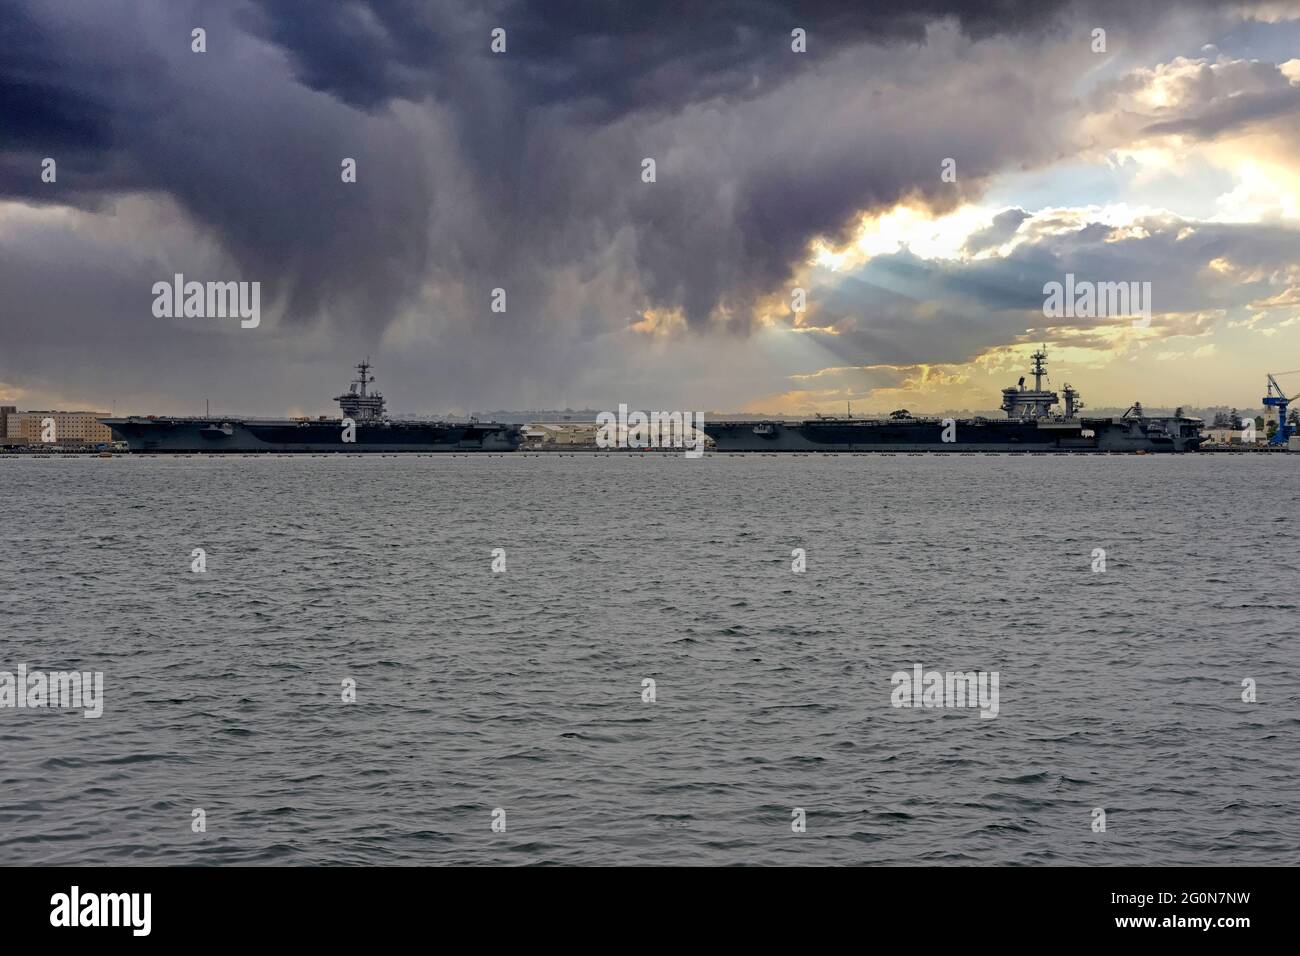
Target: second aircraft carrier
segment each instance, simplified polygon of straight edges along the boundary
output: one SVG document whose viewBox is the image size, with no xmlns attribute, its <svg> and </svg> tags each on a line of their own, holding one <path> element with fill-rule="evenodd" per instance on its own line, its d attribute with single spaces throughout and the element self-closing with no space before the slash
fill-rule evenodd
<svg viewBox="0 0 1300 956">
<path fill-rule="evenodd" d="M 1063 396 L 1042 387 L 1046 371 L 1046 353 L 1040 350 L 1033 355 L 1034 388 L 1028 389 L 1022 376 L 1019 384 L 1002 390 L 1005 419 L 917 417 L 905 410 L 896 411 L 886 418 L 844 418 L 822 417 L 800 421 L 706 421 L 704 428 L 718 452 L 1027 452 L 1194 452 L 1206 439 L 1201 435 L 1202 419 L 1184 416 L 1180 408 L 1173 416 L 1146 416 L 1138 402 L 1118 417 L 1081 417 L 1082 401 L 1068 383 L 1063 387 L 1064 406 L 1061 414 L 1053 412 Z"/>
</svg>

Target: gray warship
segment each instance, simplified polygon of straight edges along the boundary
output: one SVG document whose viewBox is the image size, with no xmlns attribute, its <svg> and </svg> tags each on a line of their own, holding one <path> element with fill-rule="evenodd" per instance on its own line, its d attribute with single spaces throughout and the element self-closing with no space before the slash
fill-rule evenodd
<svg viewBox="0 0 1300 956">
<path fill-rule="evenodd" d="M 1078 392 L 1066 382 L 1060 394 L 1043 388 L 1047 357 L 1044 349 L 1033 354 L 1034 388 L 1026 388 L 1024 376 L 1017 385 L 1002 389 L 1004 419 L 946 419 L 914 416 L 906 410 L 895 411 L 886 418 L 820 417 L 802 421 L 706 421 L 705 430 L 718 452 L 1120 452 L 1150 453 L 1195 451 L 1207 439 L 1201 435 L 1203 419 L 1184 416 L 1180 407 L 1173 416 L 1147 416 L 1136 401 L 1123 415 L 1099 418 L 1079 416 L 1084 405 Z M 1062 414 L 1053 412 L 1064 396 Z"/>
<path fill-rule="evenodd" d="M 473 420 L 464 423 L 439 420 L 389 420 L 383 395 L 369 388 L 375 381 L 369 360 L 357 364 L 358 378 L 337 399 L 343 418 L 257 419 L 253 418 L 136 416 L 98 419 L 112 429 L 115 439 L 126 442 L 131 452 L 165 454 L 262 453 L 289 453 L 512 452 L 523 442 L 521 426 Z"/>
</svg>

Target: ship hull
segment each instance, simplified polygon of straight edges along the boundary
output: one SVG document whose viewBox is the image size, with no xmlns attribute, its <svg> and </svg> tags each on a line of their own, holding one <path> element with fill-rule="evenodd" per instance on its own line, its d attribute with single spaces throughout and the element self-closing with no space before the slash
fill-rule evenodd
<svg viewBox="0 0 1300 956">
<path fill-rule="evenodd" d="M 1198 426 L 1182 425 L 1182 419 L 1097 419 L 1036 421 L 944 420 L 843 420 L 823 419 L 800 422 L 706 422 L 705 429 L 718 452 L 837 452 L 841 453 L 900 452 L 964 452 L 987 453 L 1036 452 L 1136 452 L 1153 453 L 1194 451 L 1202 441 Z"/>
<path fill-rule="evenodd" d="M 314 421 L 148 418 L 104 419 L 117 440 L 125 441 L 132 452 L 160 454 L 351 453 L 513 452 L 523 442 L 520 427 L 496 423 L 411 422 L 357 423 L 353 432 L 355 440 L 346 443 L 341 420 Z"/>
</svg>

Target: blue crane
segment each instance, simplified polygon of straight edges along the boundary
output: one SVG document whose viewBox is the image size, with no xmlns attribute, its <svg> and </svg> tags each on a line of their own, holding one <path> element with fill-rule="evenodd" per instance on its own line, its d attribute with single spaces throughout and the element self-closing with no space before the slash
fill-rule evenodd
<svg viewBox="0 0 1300 956">
<path fill-rule="evenodd" d="M 1300 398 L 1300 394 L 1288 398 L 1277 382 L 1274 373 L 1267 373 L 1267 395 L 1263 399 L 1264 407 L 1276 407 L 1278 411 L 1278 423 L 1276 431 L 1269 441 L 1270 445 L 1286 446 L 1290 437 L 1295 433 L 1295 427 L 1287 421 L 1288 407 L 1293 400 Z M 1300 369 L 1277 373 L 1277 375 L 1286 375 L 1298 373 Z"/>
</svg>

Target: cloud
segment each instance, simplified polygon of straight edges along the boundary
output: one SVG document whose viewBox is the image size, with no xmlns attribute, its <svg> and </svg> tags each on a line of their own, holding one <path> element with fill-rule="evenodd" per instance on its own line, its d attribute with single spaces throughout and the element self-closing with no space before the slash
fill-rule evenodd
<svg viewBox="0 0 1300 956">
<path fill-rule="evenodd" d="M 972 255 L 1002 245 L 1011 239 L 1025 220 L 1030 218 L 1030 214 L 1020 208 L 1006 209 L 995 216 L 991 225 L 969 236 L 963 248 L 967 254 Z"/>
<path fill-rule="evenodd" d="M 1232 58 L 1212 48 L 1204 57 L 1177 56 L 1154 67 L 1139 67 L 1100 85 L 1087 96 L 1087 112 L 1080 125 L 1093 148 L 1132 148 L 1145 144 L 1173 147 L 1230 136 L 1242 136 L 1260 128 L 1294 144 L 1300 137 L 1300 82 L 1292 62 L 1274 63 L 1258 59 Z"/>
<path fill-rule="evenodd" d="M 363 348 L 387 351 L 386 372 L 421 402 L 507 403 L 577 387 L 597 397 L 641 378 L 687 386 L 643 341 L 688 338 L 725 350 L 758 330 L 757 308 L 804 272 L 811 243 L 847 241 L 863 214 L 904 204 L 934 215 L 969 204 L 1006 169 L 1047 166 L 1079 149 L 1077 78 L 1098 67 L 1087 36 L 1100 16 L 1134 56 L 1154 42 L 1164 14 L 1212 17 L 1185 6 L 1055 3 L 788 4 L 767 0 L 704 4 L 389 2 L 98 3 L 76 8 L 3 0 L 0 101 L 7 123 L 0 161 L 0 272 L 13 296 L 4 329 L 21 346 L 0 359 L 0 372 L 13 381 L 55 364 L 49 320 L 95 353 L 76 374 L 110 384 L 148 377 L 174 396 L 202 369 L 204 391 L 282 396 L 321 393 Z M 898 253 L 821 300 L 838 337 L 807 333 L 807 349 L 905 364 L 972 354 L 1011 330 L 1034 299 L 1005 263 L 953 268 Z M 1143 107 L 1113 137 L 1166 136 L 1159 123 L 1189 123 L 1198 136 L 1248 121 L 1224 117 L 1225 88 L 1279 101 L 1252 107 L 1250 124 L 1278 119 L 1290 84 L 1282 70 L 1177 66 L 1162 80 L 1186 108 L 1164 113 Z M 257 338 L 152 321 L 142 289 L 178 271 L 197 278 L 260 280 L 272 315 Z M 987 253 L 1031 224 L 1009 209 L 967 251 Z M 1156 79 L 1139 76 L 1104 93 L 1121 111 Z M 58 158 L 58 184 L 40 182 L 39 160 Z M 507 28 L 508 53 L 489 52 L 489 30 Z M 190 29 L 207 29 L 208 53 L 190 52 Z M 792 27 L 808 30 L 808 54 L 790 51 Z M 340 182 L 342 157 L 358 159 L 358 182 Z M 488 311 L 492 288 L 509 293 L 505 315 Z M 958 183 L 940 180 L 940 161 L 956 158 Z M 657 183 L 640 182 L 643 158 L 657 160 Z M 1097 266 L 1149 267 L 1096 252 Z M 854 326 L 841 320 L 869 304 L 871 321 Z M 1037 262 L 1010 256 L 1007 263 L 1033 275 Z M 1073 239 L 1091 248 L 1104 223 Z M 1051 255 L 1042 241 L 1021 254 Z"/>
<path fill-rule="evenodd" d="M 816 305 L 813 321 L 830 332 L 809 329 L 804 333 L 825 349 L 828 368 L 936 364 L 960 367 L 1007 342 L 1067 341 L 1074 347 L 1111 351 L 1154 339 L 1203 336 L 1254 309 L 1289 306 L 1294 290 L 1294 250 L 1300 242 L 1300 230 L 1278 224 L 1192 223 L 1172 214 L 1115 209 L 1050 209 L 1034 215 L 1011 209 L 993 216 L 994 226 L 973 231 L 972 238 L 985 237 L 991 229 L 1004 236 L 1014 220 L 1019 242 L 1003 256 L 925 260 L 906 250 L 876 257 L 849 273 L 818 273 L 808 299 Z M 1130 317 L 1044 318 L 1044 284 L 1063 281 L 1068 272 L 1081 281 L 1151 282 L 1153 317 L 1150 329 L 1133 329 Z M 1203 349 L 1191 357 L 1206 358 L 1214 353 Z"/>
</svg>

